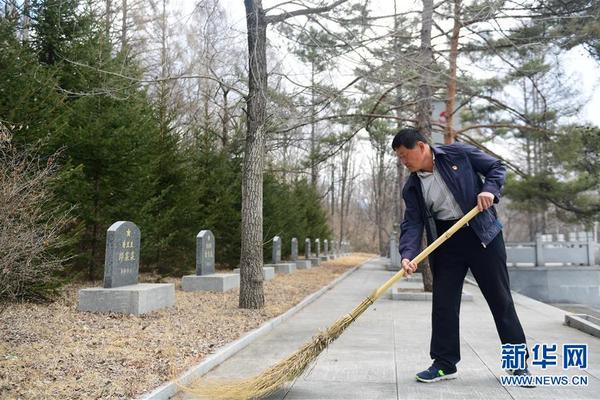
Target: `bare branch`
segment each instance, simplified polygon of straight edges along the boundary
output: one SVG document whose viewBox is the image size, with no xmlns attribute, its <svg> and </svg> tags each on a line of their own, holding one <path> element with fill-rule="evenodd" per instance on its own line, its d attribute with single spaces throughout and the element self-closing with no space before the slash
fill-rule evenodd
<svg viewBox="0 0 600 400">
<path fill-rule="evenodd" d="M 266 16 L 265 20 L 267 24 L 272 23 L 276 23 L 281 22 L 293 17 L 299 16 L 303 16 L 322 13 L 327 12 L 340 5 L 348 1 L 349 0 L 338 0 L 333 3 L 327 6 L 310 8 L 296 10 L 288 12 L 284 12 L 280 14 L 272 16 Z"/>
</svg>

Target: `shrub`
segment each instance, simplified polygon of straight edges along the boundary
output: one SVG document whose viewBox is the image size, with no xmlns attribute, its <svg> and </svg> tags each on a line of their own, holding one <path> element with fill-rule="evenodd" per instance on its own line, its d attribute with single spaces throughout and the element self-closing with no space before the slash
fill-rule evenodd
<svg viewBox="0 0 600 400">
<path fill-rule="evenodd" d="M 65 256 L 59 256 L 56 250 L 65 245 L 65 239 L 61 237 L 61 233 L 69 222 L 69 212 L 54 206 L 55 199 L 52 193 L 52 184 L 56 174 L 56 168 L 54 164 L 54 157 L 43 160 L 36 156 L 35 152 L 19 149 L 11 143 L 11 136 L 7 128 L 0 121 L 0 309 L 9 302 L 21 300 L 30 300 L 39 301 L 48 300 L 55 294 L 60 282 L 57 274 L 65 261 Z"/>
</svg>

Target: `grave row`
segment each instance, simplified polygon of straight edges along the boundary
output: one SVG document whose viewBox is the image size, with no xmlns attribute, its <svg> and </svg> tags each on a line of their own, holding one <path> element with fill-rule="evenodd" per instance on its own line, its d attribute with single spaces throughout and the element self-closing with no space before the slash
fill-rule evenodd
<svg viewBox="0 0 600 400">
<path fill-rule="evenodd" d="M 107 232 L 103 287 L 88 288 L 79 290 L 79 310 L 93 312 L 112 312 L 139 315 L 170 306 L 175 305 L 175 285 L 171 283 L 138 283 L 139 275 L 140 246 L 141 236 L 139 228 L 133 223 L 128 221 L 119 221 L 112 225 Z M 215 268 L 215 236 L 210 230 L 201 230 L 196 238 L 196 265 L 195 274 L 184 276 L 181 282 L 182 290 L 190 292 L 197 291 L 208 291 L 223 292 L 239 287 L 240 283 L 239 268 L 230 273 L 216 273 Z M 298 269 L 306 269 L 319 265 L 323 261 L 331 260 L 349 253 L 349 244 L 343 240 L 339 246 L 333 241 L 333 251 L 329 252 L 329 240 L 323 240 L 323 251 L 322 253 L 320 239 L 315 240 L 315 253 L 311 253 L 311 239 L 305 238 L 305 256 L 302 260 L 298 256 L 298 238 L 292 238 L 290 261 L 283 262 L 281 256 L 282 241 L 278 235 L 273 238 L 272 262 L 263 266 L 263 280 L 273 279 L 276 273 L 281 274 L 293 273 Z"/>
</svg>

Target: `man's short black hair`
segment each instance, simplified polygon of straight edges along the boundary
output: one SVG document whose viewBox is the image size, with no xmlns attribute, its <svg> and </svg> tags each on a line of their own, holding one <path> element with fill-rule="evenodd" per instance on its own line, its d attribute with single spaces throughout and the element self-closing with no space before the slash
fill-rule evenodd
<svg viewBox="0 0 600 400">
<path fill-rule="evenodd" d="M 418 141 L 428 144 L 429 142 L 425 136 L 416 129 L 412 128 L 403 128 L 396 134 L 393 140 L 392 144 L 392 148 L 394 151 L 401 146 L 403 146 L 408 149 L 413 149 Z"/>
</svg>

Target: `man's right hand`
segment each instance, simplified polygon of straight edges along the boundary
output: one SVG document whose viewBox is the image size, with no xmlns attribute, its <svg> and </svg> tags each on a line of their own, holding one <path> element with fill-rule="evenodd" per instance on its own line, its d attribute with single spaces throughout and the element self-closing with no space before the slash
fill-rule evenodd
<svg viewBox="0 0 600 400">
<path fill-rule="evenodd" d="M 417 265 L 409 260 L 410 259 L 402 259 L 402 266 L 403 268 L 406 272 L 409 275 L 416 271 L 417 269 Z"/>
</svg>

